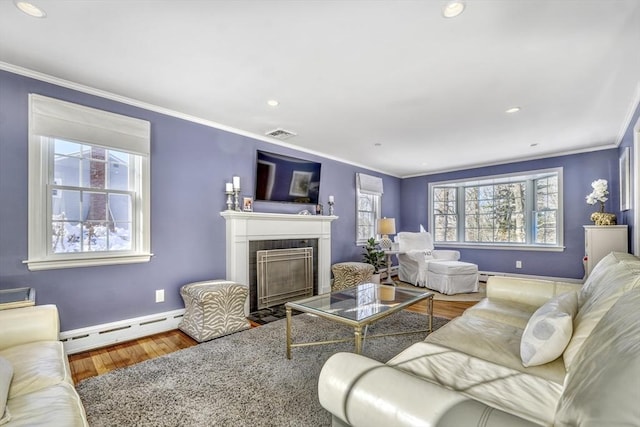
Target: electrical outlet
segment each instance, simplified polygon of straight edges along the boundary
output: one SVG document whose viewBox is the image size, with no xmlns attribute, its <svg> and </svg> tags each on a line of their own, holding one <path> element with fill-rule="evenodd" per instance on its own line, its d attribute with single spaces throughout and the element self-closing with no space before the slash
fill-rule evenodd
<svg viewBox="0 0 640 427">
<path fill-rule="evenodd" d="M 155 302 L 158 303 L 164 302 L 164 289 L 159 289 L 161 290 L 156 290 L 155 297 Z"/>
<path fill-rule="evenodd" d="M 517 262 L 516 260 L 516 268 L 518 269 L 522 268 L 522 261 L 518 260 Z"/>
</svg>

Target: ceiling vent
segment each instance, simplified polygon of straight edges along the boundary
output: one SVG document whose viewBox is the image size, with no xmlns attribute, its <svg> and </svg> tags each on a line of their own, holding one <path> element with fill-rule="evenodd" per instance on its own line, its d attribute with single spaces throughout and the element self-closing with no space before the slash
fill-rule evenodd
<svg viewBox="0 0 640 427">
<path fill-rule="evenodd" d="M 268 132 L 267 131 L 265 135 L 272 137 L 277 139 L 284 140 L 297 135 L 296 133 L 279 128 L 278 128 Z"/>
</svg>

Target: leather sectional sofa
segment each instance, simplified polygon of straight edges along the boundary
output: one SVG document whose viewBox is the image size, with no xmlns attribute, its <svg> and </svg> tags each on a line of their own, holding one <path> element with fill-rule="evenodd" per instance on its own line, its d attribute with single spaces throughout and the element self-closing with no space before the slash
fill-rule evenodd
<svg viewBox="0 0 640 427">
<path fill-rule="evenodd" d="M 319 396 L 321 404 L 332 413 L 334 426 L 510 426 L 638 426 L 640 420 L 640 259 L 625 253 L 611 253 L 598 263 L 584 285 L 504 277 L 491 277 L 487 285 L 487 298 L 427 337 L 425 341 L 414 344 L 385 364 L 355 354 L 337 353 L 326 362 L 319 377 Z"/>
<path fill-rule="evenodd" d="M 42 305 L 0 311 L 0 425 L 4 427 L 27 426 L 87 426 L 85 412 L 74 386 L 68 361 L 62 344 L 59 340 L 59 320 L 57 308 L 53 305 Z"/>
</svg>

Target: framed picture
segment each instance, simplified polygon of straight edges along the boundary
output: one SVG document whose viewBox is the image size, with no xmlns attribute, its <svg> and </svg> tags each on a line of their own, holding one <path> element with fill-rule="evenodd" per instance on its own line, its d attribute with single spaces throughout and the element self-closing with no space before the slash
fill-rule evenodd
<svg viewBox="0 0 640 427">
<path fill-rule="evenodd" d="M 631 207 L 630 176 L 630 151 L 629 147 L 625 147 L 620 157 L 619 162 L 619 170 L 620 178 L 619 176 L 620 196 L 620 210 L 623 211 L 629 210 Z"/>
<path fill-rule="evenodd" d="M 309 194 L 309 188 L 313 172 L 299 171 L 294 170 L 292 176 L 289 193 L 290 196 L 307 197 Z"/>
<path fill-rule="evenodd" d="M 253 210 L 253 197 L 243 197 L 243 211 L 248 212 L 252 212 Z"/>
</svg>

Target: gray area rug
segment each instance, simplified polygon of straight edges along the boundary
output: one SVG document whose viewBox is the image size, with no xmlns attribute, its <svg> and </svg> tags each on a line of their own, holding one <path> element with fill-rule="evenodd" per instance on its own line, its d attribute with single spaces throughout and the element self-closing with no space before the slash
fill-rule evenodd
<svg viewBox="0 0 640 427">
<path fill-rule="evenodd" d="M 353 352 L 353 342 L 298 348 L 292 349 L 292 360 L 286 360 L 285 319 L 220 338 L 164 356 L 82 381 L 77 387 L 86 411 L 89 423 L 93 427 L 108 426 L 327 426 L 331 424 L 330 415 L 319 404 L 317 394 L 317 379 L 323 365 L 330 355 L 342 351 Z M 352 328 L 306 314 L 293 316 L 293 342 L 334 339 L 352 336 Z M 384 363 L 405 348 L 425 338 L 426 332 L 408 335 L 372 339 L 365 342 L 363 354 Z M 378 322 L 369 328 L 369 335 L 425 328 L 428 317 L 413 312 L 403 311 Z M 445 324 L 447 319 L 434 318 L 434 330 Z"/>
</svg>

